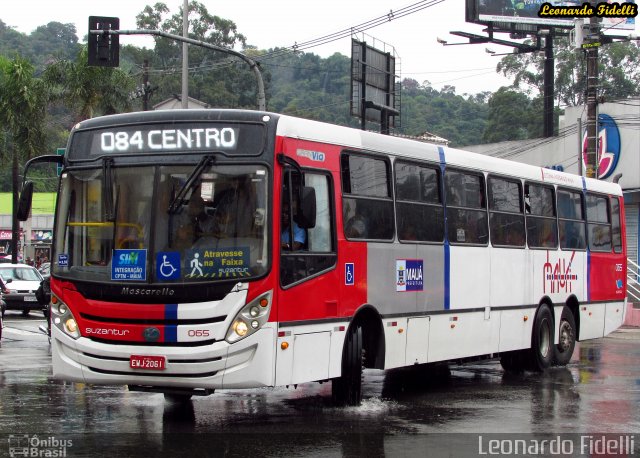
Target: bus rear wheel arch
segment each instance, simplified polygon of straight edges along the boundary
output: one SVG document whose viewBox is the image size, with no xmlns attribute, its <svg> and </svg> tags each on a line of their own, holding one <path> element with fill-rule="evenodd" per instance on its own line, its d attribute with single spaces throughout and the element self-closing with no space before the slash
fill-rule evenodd
<svg viewBox="0 0 640 458">
<path fill-rule="evenodd" d="M 358 323 L 349 327 L 345 342 L 342 357 L 342 372 L 340 377 L 333 379 L 332 384 L 332 397 L 334 404 L 341 406 L 355 406 L 360 405 L 362 394 L 362 385 L 364 358 L 363 341 L 363 335 L 362 328 Z"/>
<path fill-rule="evenodd" d="M 362 381 L 364 368 L 374 368 L 383 369 L 385 354 L 384 332 L 380 315 L 373 307 L 368 305 L 361 308 L 355 315 L 347 331 L 342 354 L 342 369 L 341 376 L 332 380 L 332 397 L 334 404 L 342 406 L 355 406 L 360 404 L 362 397 Z"/>
<path fill-rule="evenodd" d="M 549 305 L 543 302 L 538 308 L 535 317 L 532 329 L 531 340 L 531 345 L 529 349 L 518 350 L 502 353 L 500 362 L 502 366 L 507 372 L 518 373 L 528 370 L 535 372 L 542 372 L 552 365 L 554 361 L 555 352 L 554 337 L 554 321 L 553 314 Z"/>
</svg>

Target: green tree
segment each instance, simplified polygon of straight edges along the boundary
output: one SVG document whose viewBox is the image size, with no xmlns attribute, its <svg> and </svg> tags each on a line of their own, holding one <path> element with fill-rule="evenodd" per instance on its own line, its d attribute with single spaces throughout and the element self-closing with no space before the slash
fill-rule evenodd
<svg viewBox="0 0 640 458">
<path fill-rule="evenodd" d="M 73 123 L 99 115 L 112 114 L 129 110 L 131 104 L 129 96 L 136 82 L 131 77 L 119 68 L 93 67 L 87 65 L 87 49 L 85 45 L 78 54 L 75 61 L 60 60 L 48 66 L 45 71 L 44 78 L 52 88 L 52 93 L 55 100 L 60 101 L 73 112 Z"/>
<path fill-rule="evenodd" d="M 640 95 L 640 49 L 632 42 L 615 42 L 599 47 L 599 96 L 612 100 Z M 566 106 L 576 106 L 584 103 L 586 84 L 586 68 L 584 52 L 573 50 L 567 38 L 558 38 L 554 41 L 555 73 L 555 97 L 559 104 Z M 514 80 L 513 87 L 527 93 L 543 95 L 543 77 L 544 57 L 537 53 L 510 55 L 502 58 L 497 67 L 497 71 Z"/>
<path fill-rule="evenodd" d="M 34 67 L 23 58 L 17 57 L 12 60 L 0 57 L 0 125 L 2 125 L 4 145 L 3 152 L 3 163 L 7 163 L 7 159 L 11 156 L 12 170 L 13 204 L 13 217 L 12 228 L 13 234 L 11 246 L 12 262 L 17 262 L 19 226 L 16 215 L 18 196 L 18 174 L 19 160 L 28 159 L 39 153 L 44 142 L 42 127 L 46 113 L 45 109 L 47 102 L 48 94 L 47 87 L 42 80 L 34 77 Z"/>
<path fill-rule="evenodd" d="M 237 58 L 226 53 L 189 45 L 189 95 L 213 106 L 232 107 L 255 107 L 256 87 L 255 77 L 246 64 Z M 236 24 L 232 21 L 210 14 L 202 3 L 195 1 L 189 1 L 189 38 L 227 48 L 246 47 L 246 37 L 238 32 Z M 182 43 L 162 37 L 154 37 L 155 48 L 149 62 L 153 71 L 154 80 L 159 87 L 157 97 L 161 99 L 181 93 L 181 79 Z M 170 15 L 170 11 L 165 3 L 159 2 L 152 6 L 146 6 L 142 12 L 136 16 L 138 28 L 156 30 L 182 36 L 182 7 L 176 14 Z"/>
<path fill-rule="evenodd" d="M 25 39 L 25 35 L 8 26 L 0 19 L 0 55 L 11 57 L 16 55 L 27 56 L 31 56 L 31 51 L 28 40 Z"/>
<path fill-rule="evenodd" d="M 506 87 L 501 87 L 498 91 L 491 96 L 488 102 L 488 110 L 487 123 L 482 138 L 483 142 L 490 143 L 511 140 L 519 140 L 531 138 L 536 136 L 536 132 L 532 132 L 540 123 L 532 123 L 532 119 L 542 119 L 541 114 L 537 113 L 538 105 L 533 103 L 525 94 Z"/>
<path fill-rule="evenodd" d="M 78 42 L 75 25 L 71 24 L 63 24 L 59 22 L 50 22 L 47 24 L 36 28 L 29 36 L 30 45 L 33 55 L 32 60 L 38 68 L 44 68 L 51 59 L 72 59 L 77 55 L 80 50 L 81 46 Z"/>
</svg>

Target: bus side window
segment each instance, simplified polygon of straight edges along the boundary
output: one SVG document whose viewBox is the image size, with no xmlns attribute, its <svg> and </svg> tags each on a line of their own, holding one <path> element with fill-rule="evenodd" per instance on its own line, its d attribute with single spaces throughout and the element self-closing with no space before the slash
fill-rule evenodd
<svg viewBox="0 0 640 458">
<path fill-rule="evenodd" d="M 445 185 L 447 213 L 447 230 L 449 241 L 454 244 L 463 244 L 486 245 L 488 241 L 488 226 L 485 195 L 484 178 L 481 174 L 467 173 L 448 169 L 445 174 Z"/>
<path fill-rule="evenodd" d="M 442 242 L 444 238 L 444 212 L 440 189 L 440 170 L 436 168 L 402 161 L 395 161 L 396 210 L 398 237 L 399 241 L 416 242 Z"/>
<path fill-rule="evenodd" d="M 613 248 L 615 253 L 622 253 L 622 237 L 621 232 L 620 209 L 620 205 L 619 201 L 617 197 L 611 197 L 610 201 L 611 205 L 611 212 L 612 234 L 612 238 Z"/>
<path fill-rule="evenodd" d="M 510 247 L 524 247 L 525 243 L 525 228 L 523 212 L 522 191 L 522 187 L 519 181 L 494 177 L 490 177 L 488 183 L 491 238 L 492 245 Z"/>
<path fill-rule="evenodd" d="M 366 157 L 354 154 L 343 154 L 341 158 L 343 197 L 343 220 L 345 236 L 349 239 L 361 239 L 392 240 L 394 235 L 394 217 L 390 178 L 390 163 L 385 159 L 374 157 Z"/>
<path fill-rule="evenodd" d="M 303 177 L 296 173 L 286 172 L 284 179 L 285 184 L 282 191 L 282 209 L 280 229 L 281 255 L 281 285 L 285 287 L 312 277 L 334 266 L 336 262 L 336 255 L 334 233 L 335 224 L 332 200 L 331 182 L 327 174 L 305 172 Z M 301 217 L 299 203 L 301 186 L 312 188 L 315 193 L 316 210 L 315 215 L 315 224 L 306 221 Z M 291 237 L 291 227 L 287 221 L 293 221 L 293 236 L 294 244 L 290 243 Z M 291 214 L 284 214 L 291 209 Z"/>
<path fill-rule="evenodd" d="M 525 183 L 525 206 L 528 247 L 535 248 L 555 249 L 558 245 L 558 232 L 556 214 L 554 203 L 554 187 Z"/>
<path fill-rule="evenodd" d="M 559 189 L 557 193 L 560 245 L 562 249 L 571 250 L 582 250 L 586 249 L 586 239 L 583 209 L 583 193 Z"/>
<path fill-rule="evenodd" d="M 586 205 L 587 227 L 589 249 L 592 251 L 602 251 L 607 252 L 612 250 L 612 233 L 608 207 L 609 199 L 603 196 L 598 196 L 588 193 L 586 197 Z"/>
</svg>

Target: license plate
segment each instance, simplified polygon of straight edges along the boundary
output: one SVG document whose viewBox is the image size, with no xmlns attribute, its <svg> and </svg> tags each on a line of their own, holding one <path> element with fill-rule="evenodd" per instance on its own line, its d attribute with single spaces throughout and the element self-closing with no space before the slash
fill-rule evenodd
<svg viewBox="0 0 640 458">
<path fill-rule="evenodd" d="M 27 302 L 36 302 L 37 300 L 35 296 L 36 295 L 26 295 L 28 296 L 24 296 L 24 301 Z"/>
<path fill-rule="evenodd" d="M 160 356 L 130 355 L 130 367 L 133 369 L 158 370 L 164 370 L 166 367 L 166 359 L 164 356 Z"/>
</svg>

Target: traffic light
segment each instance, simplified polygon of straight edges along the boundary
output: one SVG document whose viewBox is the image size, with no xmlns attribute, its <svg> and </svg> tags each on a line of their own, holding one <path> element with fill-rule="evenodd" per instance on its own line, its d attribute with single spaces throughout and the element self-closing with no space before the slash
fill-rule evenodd
<svg viewBox="0 0 640 458">
<path fill-rule="evenodd" d="M 109 34 L 108 30 L 119 30 L 119 18 L 107 17 L 89 16 L 89 23 L 88 46 L 88 66 L 115 67 L 119 67 L 119 35 L 115 34 Z M 103 34 L 91 34 L 91 30 L 103 30 Z"/>
</svg>

